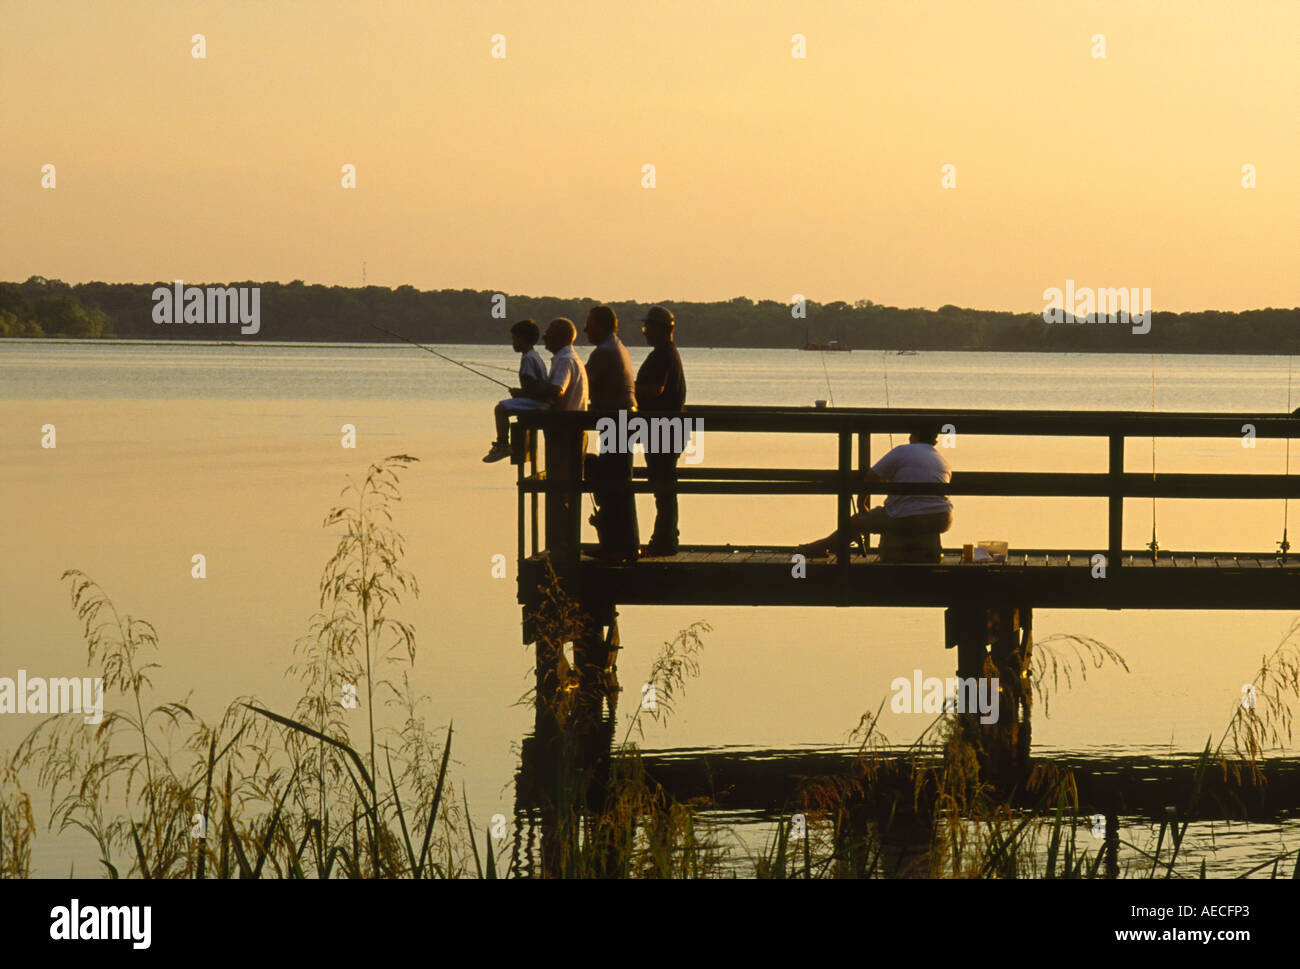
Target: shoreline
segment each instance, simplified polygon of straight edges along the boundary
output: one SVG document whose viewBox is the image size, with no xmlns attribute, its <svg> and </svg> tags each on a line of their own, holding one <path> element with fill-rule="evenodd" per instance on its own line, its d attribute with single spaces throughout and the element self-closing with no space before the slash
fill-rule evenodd
<svg viewBox="0 0 1300 969">
<path fill-rule="evenodd" d="M 397 341 L 362 343 L 324 341 L 217 340 L 195 339 L 170 340 L 156 339 L 120 338 L 0 337 L 0 346 L 15 344 L 33 344 L 112 346 L 168 346 L 310 348 L 341 349 L 417 349 L 409 344 Z M 1253 350 L 1223 350 L 1135 349 L 1131 350 L 1099 349 L 1038 349 L 971 347 L 911 349 L 905 355 L 939 353 L 1003 353 L 1053 355 L 1104 355 L 1123 356 L 1134 355 L 1223 357 L 1228 356 L 1290 358 L 1297 354 L 1285 352 L 1261 352 Z M 773 350 L 795 352 L 809 352 L 800 347 L 760 346 L 707 346 L 677 343 L 678 348 L 684 350 Z M 505 347 L 500 341 L 463 343 L 430 343 L 435 347 Z M 890 347 L 850 348 L 857 353 L 884 353 L 900 355 L 898 348 Z"/>
</svg>

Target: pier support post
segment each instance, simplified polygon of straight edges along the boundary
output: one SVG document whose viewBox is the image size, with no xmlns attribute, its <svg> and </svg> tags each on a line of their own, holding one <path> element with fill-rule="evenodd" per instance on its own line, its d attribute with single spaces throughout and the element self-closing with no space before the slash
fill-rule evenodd
<svg viewBox="0 0 1300 969">
<path fill-rule="evenodd" d="M 614 715 L 619 689 L 616 664 L 619 641 L 616 611 L 612 603 L 586 606 L 583 613 L 587 620 L 582 635 L 574 641 L 574 655 L 577 679 L 577 695 L 575 713 L 584 723 L 593 725 L 599 723 L 603 717 L 602 702 L 608 702 L 609 717 Z"/>
<path fill-rule="evenodd" d="M 986 726 L 984 745 L 988 754 L 990 773 L 995 783 L 1007 785 L 1015 784 L 1027 775 L 1030 749 L 1032 692 L 1031 688 L 1032 610 L 1027 607 L 1014 608 L 1003 607 L 990 610 L 990 659 L 999 683 L 998 722 Z"/>
<path fill-rule="evenodd" d="M 1031 735 L 1032 688 L 1031 675 L 1032 633 L 1032 609 L 1028 607 L 999 606 L 991 608 L 979 606 L 962 605 L 950 608 L 945 612 L 946 645 L 958 649 L 957 676 L 963 680 L 983 681 L 996 676 L 998 683 L 998 714 L 996 722 L 982 723 L 980 711 L 967 709 L 957 714 L 963 740 L 975 748 L 984 776 L 996 786 L 1009 789 L 1025 777 L 1028 771 Z M 987 685 L 975 695 L 990 696 Z"/>
<path fill-rule="evenodd" d="M 546 482 L 560 485 L 558 491 L 548 491 L 545 509 L 545 546 L 556 563 L 569 564 L 578 562 L 581 527 L 583 460 L 587 437 L 584 431 L 564 428 L 549 428 L 545 436 Z"/>
<path fill-rule="evenodd" d="M 963 680 L 978 679 L 985 675 L 985 661 L 987 657 L 988 631 L 987 610 L 982 607 L 954 606 L 945 611 L 945 644 L 947 648 L 957 647 L 957 677 Z M 977 749 L 980 745 L 978 717 L 967 714 L 958 714 L 958 721 L 963 741 Z"/>
<path fill-rule="evenodd" d="M 615 609 L 612 604 L 575 604 L 561 596 L 548 597 L 524 618 L 524 641 L 535 646 L 536 725 L 539 736 L 546 735 L 576 719 L 590 726 L 598 723 L 604 715 L 603 707 L 607 702 L 610 717 L 614 714 L 620 689 L 617 679 L 617 657 L 619 638 Z M 565 647 L 572 643 L 572 661 L 566 656 Z"/>
<path fill-rule="evenodd" d="M 579 832 L 589 812 L 599 814 L 604 808 L 618 691 L 616 662 L 619 640 L 615 607 L 609 603 L 573 600 L 559 580 L 532 610 L 525 610 L 524 639 L 535 644 L 536 697 L 534 735 L 525 739 L 520 771 L 516 781 L 517 812 L 526 811 L 541 823 L 540 874 L 551 878 L 572 870 L 579 856 Z M 572 663 L 566 655 L 565 645 L 572 644 Z"/>
</svg>

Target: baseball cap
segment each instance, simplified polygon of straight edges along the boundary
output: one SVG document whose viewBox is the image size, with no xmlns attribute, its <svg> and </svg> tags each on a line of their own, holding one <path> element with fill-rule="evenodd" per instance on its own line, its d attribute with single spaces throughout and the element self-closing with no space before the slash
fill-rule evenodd
<svg viewBox="0 0 1300 969">
<path fill-rule="evenodd" d="M 672 312 L 666 308 L 661 306 L 652 306 L 647 310 L 646 315 L 640 318 L 640 322 L 655 322 L 663 324 L 671 328 L 675 322 Z"/>
</svg>

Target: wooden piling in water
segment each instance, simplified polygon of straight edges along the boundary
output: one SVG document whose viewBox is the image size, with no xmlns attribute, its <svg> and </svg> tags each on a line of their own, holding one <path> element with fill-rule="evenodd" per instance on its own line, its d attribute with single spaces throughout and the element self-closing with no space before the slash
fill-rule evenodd
<svg viewBox="0 0 1300 969">
<path fill-rule="evenodd" d="M 1032 609 L 1028 607 L 958 605 L 945 612 L 945 646 L 958 648 L 957 677 L 963 681 L 997 678 L 998 684 L 998 715 L 995 722 L 984 724 L 978 710 L 959 710 L 957 716 L 962 739 L 976 750 L 982 772 L 995 786 L 1008 789 L 1023 780 L 1028 774 L 1031 733 L 1032 690 Z"/>
</svg>

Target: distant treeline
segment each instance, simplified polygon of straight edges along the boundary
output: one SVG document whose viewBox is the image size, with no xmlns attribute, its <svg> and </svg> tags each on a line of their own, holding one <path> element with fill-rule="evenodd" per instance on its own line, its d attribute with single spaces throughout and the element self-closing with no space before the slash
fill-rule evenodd
<svg viewBox="0 0 1300 969">
<path fill-rule="evenodd" d="M 361 288 L 252 281 L 197 285 L 260 287 L 260 333 L 242 338 L 237 324 L 155 324 L 153 293 L 157 287 L 172 287 L 170 280 L 147 284 L 65 283 L 34 276 L 23 283 L 0 283 L 0 337 L 46 337 L 361 342 L 391 341 L 375 325 L 422 343 L 508 343 L 508 323 L 529 316 L 542 325 L 556 316 L 568 316 L 580 326 L 594 300 L 506 295 L 504 320 L 493 315 L 502 302 L 491 291 L 461 290 L 420 291 L 411 286 Z M 867 300 L 806 304 L 804 318 L 793 317 L 791 304 L 740 297 L 722 303 L 664 302 L 677 316 L 677 342 L 684 346 L 800 348 L 807 341 L 835 341 L 854 349 L 889 349 L 1235 353 L 1274 354 L 1300 353 L 1300 308 L 1272 308 L 1239 312 L 1153 312 L 1149 333 L 1140 335 L 1124 323 L 1045 323 L 1041 312 L 1009 313 L 944 306 L 936 310 L 882 306 Z M 639 325 L 632 323 L 650 304 L 617 301 L 611 304 L 639 343 Z"/>
</svg>

